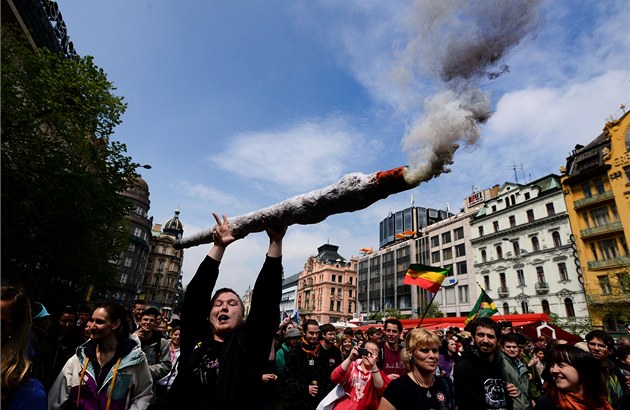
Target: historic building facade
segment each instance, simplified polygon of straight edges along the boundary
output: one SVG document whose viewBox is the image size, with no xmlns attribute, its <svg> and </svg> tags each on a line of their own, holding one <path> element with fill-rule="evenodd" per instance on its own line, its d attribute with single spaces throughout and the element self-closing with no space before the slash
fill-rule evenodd
<svg viewBox="0 0 630 410">
<path fill-rule="evenodd" d="M 562 167 L 562 181 L 566 203 L 575 241 L 576 255 L 582 276 L 593 326 L 614 333 L 625 333 L 623 326 L 630 322 L 630 254 L 628 248 L 630 237 L 630 114 L 623 113 L 620 118 L 606 123 L 602 134 L 585 146 L 578 145 L 567 159 L 566 167 Z"/>
<path fill-rule="evenodd" d="M 559 176 L 551 174 L 528 184 L 506 183 L 500 188 L 496 197 L 484 202 L 483 206 L 471 221 L 471 238 L 474 254 L 474 265 L 477 281 L 494 301 L 502 314 L 517 313 L 553 313 L 566 320 L 587 316 L 586 301 L 573 256 L 569 218 L 565 205 Z"/>
<path fill-rule="evenodd" d="M 327 244 L 318 247 L 318 255 L 309 257 L 303 270 L 299 275 L 297 297 L 297 304 L 301 321 L 308 319 L 314 319 L 321 323 L 344 321 L 354 317 L 357 311 L 356 300 L 356 284 L 357 279 L 355 259 L 347 260 L 338 253 L 338 246 Z"/>
<path fill-rule="evenodd" d="M 184 250 L 174 248 L 173 243 L 183 235 L 184 229 L 179 217 L 180 212 L 177 208 L 173 217 L 166 222 L 163 228 L 157 223 L 151 231 L 150 252 L 144 275 L 142 288 L 147 305 L 158 307 L 167 318 L 171 317 L 176 301 L 178 290 L 182 285 L 182 267 L 184 256 Z"/>
</svg>

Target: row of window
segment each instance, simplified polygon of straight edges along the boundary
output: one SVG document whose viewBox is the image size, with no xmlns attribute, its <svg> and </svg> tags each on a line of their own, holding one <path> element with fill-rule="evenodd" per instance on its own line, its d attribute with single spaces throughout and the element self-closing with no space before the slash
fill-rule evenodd
<svg viewBox="0 0 630 410">
<path fill-rule="evenodd" d="M 600 226 L 604 226 L 612 222 L 619 222 L 619 216 L 616 204 L 613 203 L 609 206 L 605 206 L 601 207 L 588 211 L 582 212 L 582 219 L 586 228 L 596 227 Z M 612 216 L 612 221 L 610 217 L 610 216 Z"/>
<path fill-rule="evenodd" d="M 618 242 L 624 255 L 629 255 L 628 247 L 624 236 L 619 236 L 621 237 L 607 239 L 589 243 L 594 260 L 598 261 L 601 260 L 609 260 L 618 258 L 620 255 L 618 244 Z"/>
<path fill-rule="evenodd" d="M 617 277 L 617 281 L 620 293 L 630 293 L 630 275 L 626 273 L 620 273 L 616 275 Z M 610 279 L 608 275 L 601 275 L 603 276 L 598 276 L 598 280 L 602 295 L 610 295 L 618 292 L 613 292 L 613 289 L 611 285 Z"/>
<path fill-rule="evenodd" d="M 431 248 L 440 246 L 440 237 L 442 245 L 448 244 L 452 242 L 451 237 L 453 237 L 455 241 L 459 240 L 464 239 L 464 227 L 459 227 L 452 231 L 445 232 L 440 235 L 430 236 Z"/>
<path fill-rule="evenodd" d="M 563 302 L 565 309 L 566 317 L 575 318 L 575 311 L 573 306 L 573 302 L 571 298 L 565 298 Z M 550 316 L 551 312 L 549 303 L 545 298 L 541 302 L 542 311 L 546 314 Z M 523 300 L 521 303 L 521 313 L 531 313 L 528 302 Z M 503 314 L 506 315 L 511 314 L 509 305 L 506 301 L 502 305 Z"/>
<path fill-rule="evenodd" d="M 557 264 L 558 279 L 561 283 L 570 280 L 567 269 L 566 263 L 562 262 Z M 543 266 L 536 266 L 536 273 L 537 283 L 541 285 L 547 285 L 547 283 Z M 518 287 L 522 287 L 526 286 L 525 275 L 523 269 L 517 269 L 516 272 L 517 273 Z M 508 291 L 505 271 L 499 274 L 500 283 L 499 281 L 500 290 Z M 485 290 L 490 291 L 491 289 L 491 283 L 489 275 L 483 275 Z"/>
<path fill-rule="evenodd" d="M 535 252 L 540 251 L 540 242 L 537 235 L 531 237 L 530 241 L 531 247 L 531 252 Z M 562 246 L 562 242 L 561 237 L 559 231 L 553 231 L 552 236 L 553 246 L 558 247 Z M 502 245 L 495 245 L 495 252 L 496 260 L 500 260 L 504 259 L 503 249 Z M 514 255 L 519 256 L 523 250 L 520 247 L 519 240 L 513 240 L 512 244 Z M 481 249 L 481 259 L 482 263 L 488 262 L 488 254 L 486 249 Z"/>
<path fill-rule="evenodd" d="M 547 216 L 551 216 L 555 215 L 555 210 L 554 203 L 547 203 L 546 206 Z M 508 224 L 511 229 L 517 226 L 517 222 L 516 215 L 509 215 L 508 218 Z M 533 209 L 528 209 L 526 213 L 527 222 L 530 223 L 536 220 Z M 502 229 L 499 221 L 493 221 L 493 231 L 498 232 Z M 484 226 L 478 226 L 478 232 L 480 237 L 484 235 Z M 493 204 L 493 211 L 496 210 L 495 207 Z"/>
<path fill-rule="evenodd" d="M 450 248 L 445 248 L 441 251 L 433 251 L 431 254 L 431 262 L 435 264 L 441 261 L 445 261 L 453 259 L 453 248 L 449 247 Z M 454 247 L 455 251 L 455 257 L 461 257 L 466 256 L 466 251 L 465 244 L 459 244 Z"/>
</svg>

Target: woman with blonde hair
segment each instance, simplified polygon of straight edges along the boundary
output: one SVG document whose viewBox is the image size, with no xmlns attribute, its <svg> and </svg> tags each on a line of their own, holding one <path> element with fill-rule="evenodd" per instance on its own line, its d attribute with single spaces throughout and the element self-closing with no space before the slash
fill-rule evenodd
<svg viewBox="0 0 630 410">
<path fill-rule="evenodd" d="M 436 334 L 421 328 L 416 328 L 409 332 L 405 339 L 405 347 L 402 353 L 402 358 L 408 370 L 407 374 L 391 382 L 385 391 L 378 410 L 425 409 L 433 409 L 450 410 L 454 409 L 453 396 L 451 386 L 447 379 L 435 374 L 439 358 L 440 339 Z"/>
<path fill-rule="evenodd" d="M 42 385 L 39 381 L 31 376 L 31 362 L 28 356 L 29 338 L 31 323 L 31 312 L 29 299 L 25 291 L 20 287 L 2 285 L 0 293 L 1 339 L 1 409 L 46 409 L 46 394 Z"/>
<path fill-rule="evenodd" d="M 345 360 L 350 354 L 354 346 L 353 339 L 350 335 L 346 334 L 342 334 L 336 344 L 337 348 L 341 351 L 342 360 Z"/>
</svg>

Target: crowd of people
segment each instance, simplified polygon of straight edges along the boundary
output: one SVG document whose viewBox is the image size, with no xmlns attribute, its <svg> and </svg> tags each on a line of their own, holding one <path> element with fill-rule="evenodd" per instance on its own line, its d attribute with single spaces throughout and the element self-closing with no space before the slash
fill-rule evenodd
<svg viewBox="0 0 630 410">
<path fill-rule="evenodd" d="M 474 410 L 497 409 L 529 410 L 566 409 L 630 409 L 630 336 L 621 336 L 616 341 L 606 332 L 596 329 L 587 334 L 584 342 L 574 345 L 542 336 L 535 341 L 502 326 L 490 318 L 477 318 L 464 329 L 453 328 L 433 331 L 422 328 L 404 329 L 401 322 L 393 317 L 366 330 L 342 329 L 307 318 L 300 324 L 287 319 L 278 324 L 282 277 L 282 241 L 287 227 L 266 228 L 270 245 L 255 285 L 249 314 L 246 321 L 243 303 L 236 292 L 227 288 L 214 290 L 219 274 L 219 265 L 226 249 L 234 240 L 226 217 L 213 214 L 216 220 L 211 249 L 186 289 L 180 320 L 167 321 L 157 309 L 138 301 L 128 309 L 112 302 L 89 309 L 65 308 L 51 315 L 41 304 L 30 303 L 24 289 L 3 284 L 1 296 L 2 330 L 2 409 L 259 409 L 263 410 L 354 409 L 407 409 Z"/>
</svg>

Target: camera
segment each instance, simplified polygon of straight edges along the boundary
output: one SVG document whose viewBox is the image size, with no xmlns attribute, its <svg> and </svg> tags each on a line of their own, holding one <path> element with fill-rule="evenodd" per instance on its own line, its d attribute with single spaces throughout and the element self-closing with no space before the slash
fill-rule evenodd
<svg viewBox="0 0 630 410">
<path fill-rule="evenodd" d="M 358 348 L 358 352 L 360 356 L 368 356 L 369 353 L 367 349 L 363 348 Z"/>
</svg>

